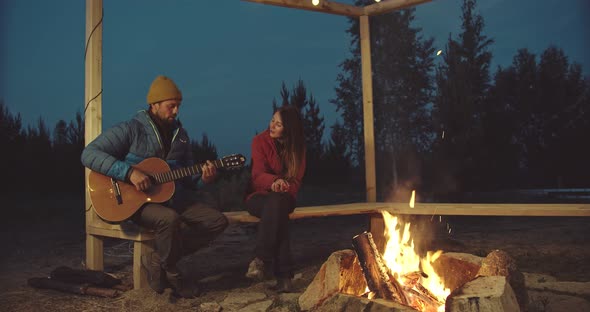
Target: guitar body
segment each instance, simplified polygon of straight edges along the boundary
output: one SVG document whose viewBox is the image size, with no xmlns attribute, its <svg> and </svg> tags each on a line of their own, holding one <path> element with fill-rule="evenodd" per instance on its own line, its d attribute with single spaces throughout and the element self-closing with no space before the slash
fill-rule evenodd
<svg viewBox="0 0 590 312">
<path fill-rule="evenodd" d="M 120 199 L 120 204 L 117 198 L 117 193 L 116 188 L 110 177 L 91 171 L 88 179 L 88 189 L 93 206 L 98 216 L 109 222 L 118 222 L 123 221 L 131 217 L 143 204 L 151 202 L 157 203 L 161 203 L 170 199 L 174 193 L 175 189 L 175 185 L 174 181 L 161 184 L 152 184 L 152 186 L 147 192 L 138 191 L 134 185 L 121 181 L 116 181 L 119 189 Z M 157 158 L 148 158 L 138 164 L 133 166 L 134 167 L 149 175 L 157 173 L 162 173 L 170 171 L 170 167 L 164 160 Z"/>
</svg>

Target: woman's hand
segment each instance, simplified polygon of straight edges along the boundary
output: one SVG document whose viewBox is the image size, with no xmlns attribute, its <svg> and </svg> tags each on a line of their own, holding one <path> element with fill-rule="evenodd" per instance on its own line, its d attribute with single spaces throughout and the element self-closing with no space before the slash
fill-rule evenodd
<svg viewBox="0 0 590 312">
<path fill-rule="evenodd" d="M 286 180 L 282 179 L 276 179 L 271 186 L 271 190 L 274 192 L 287 192 L 289 189 L 289 184 Z"/>
</svg>

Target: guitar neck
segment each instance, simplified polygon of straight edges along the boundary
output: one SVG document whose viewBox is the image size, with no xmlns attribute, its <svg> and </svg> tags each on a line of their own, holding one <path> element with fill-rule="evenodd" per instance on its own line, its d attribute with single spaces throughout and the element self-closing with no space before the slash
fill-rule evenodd
<svg viewBox="0 0 590 312">
<path fill-rule="evenodd" d="M 181 168 L 176 169 L 165 172 L 152 174 L 151 176 L 155 181 L 156 183 L 161 184 L 166 183 L 180 179 L 190 176 L 196 175 L 202 173 L 202 164 L 197 164 L 192 166 Z M 216 168 L 224 168 L 223 163 L 220 159 L 212 161 L 212 162 Z"/>
</svg>

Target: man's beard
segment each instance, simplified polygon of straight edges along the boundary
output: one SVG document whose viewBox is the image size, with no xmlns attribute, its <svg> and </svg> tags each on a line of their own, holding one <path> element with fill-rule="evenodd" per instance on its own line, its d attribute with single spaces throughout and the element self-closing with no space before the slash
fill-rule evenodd
<svg viewBox="0 0 590 312">
<path fill-rule="evenodd" d="M 162 117 L 157 114 L 154 115 L 154 116 L 157 123 L 165 127 L 170 127 L 174 125 L 176 120 L 176 118 L 175 117 L 165 118 L 167 117 Z"/>
</svg>

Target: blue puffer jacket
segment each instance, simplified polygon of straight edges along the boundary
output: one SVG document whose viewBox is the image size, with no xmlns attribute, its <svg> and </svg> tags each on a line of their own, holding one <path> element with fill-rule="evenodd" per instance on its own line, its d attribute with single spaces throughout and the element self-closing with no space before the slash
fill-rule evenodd
<svg viewBox="0 0 590 312">
<path fill-rule="evenodd" d="M 147 111 L 143 110 L 138 112 L 133 119 L 121 123 L 103 132 L 85 148 L 81 156 L 82 163 L 85 167 L 113 178 L 120 181 L 125 181 L 127 174 L 132 165 L 136 164 L 149 157 L 156 157 L 166 160 L 172 169 L 194 165 L 193 161 L 190 141 L 184 128 L 177 122 L 174 128 L 172 141 L 169 153 L 165 155 L 164 147 L 156 125 L 149 116 Z M 192 178 L 186 178 L 181 183 L 177 183 L 177 190 L 175 197 L 180 189 L 188 187 L 192 189 L 197 188 Z M 199 187 L 202 183 L 199 178 Z"/>
</svg>

